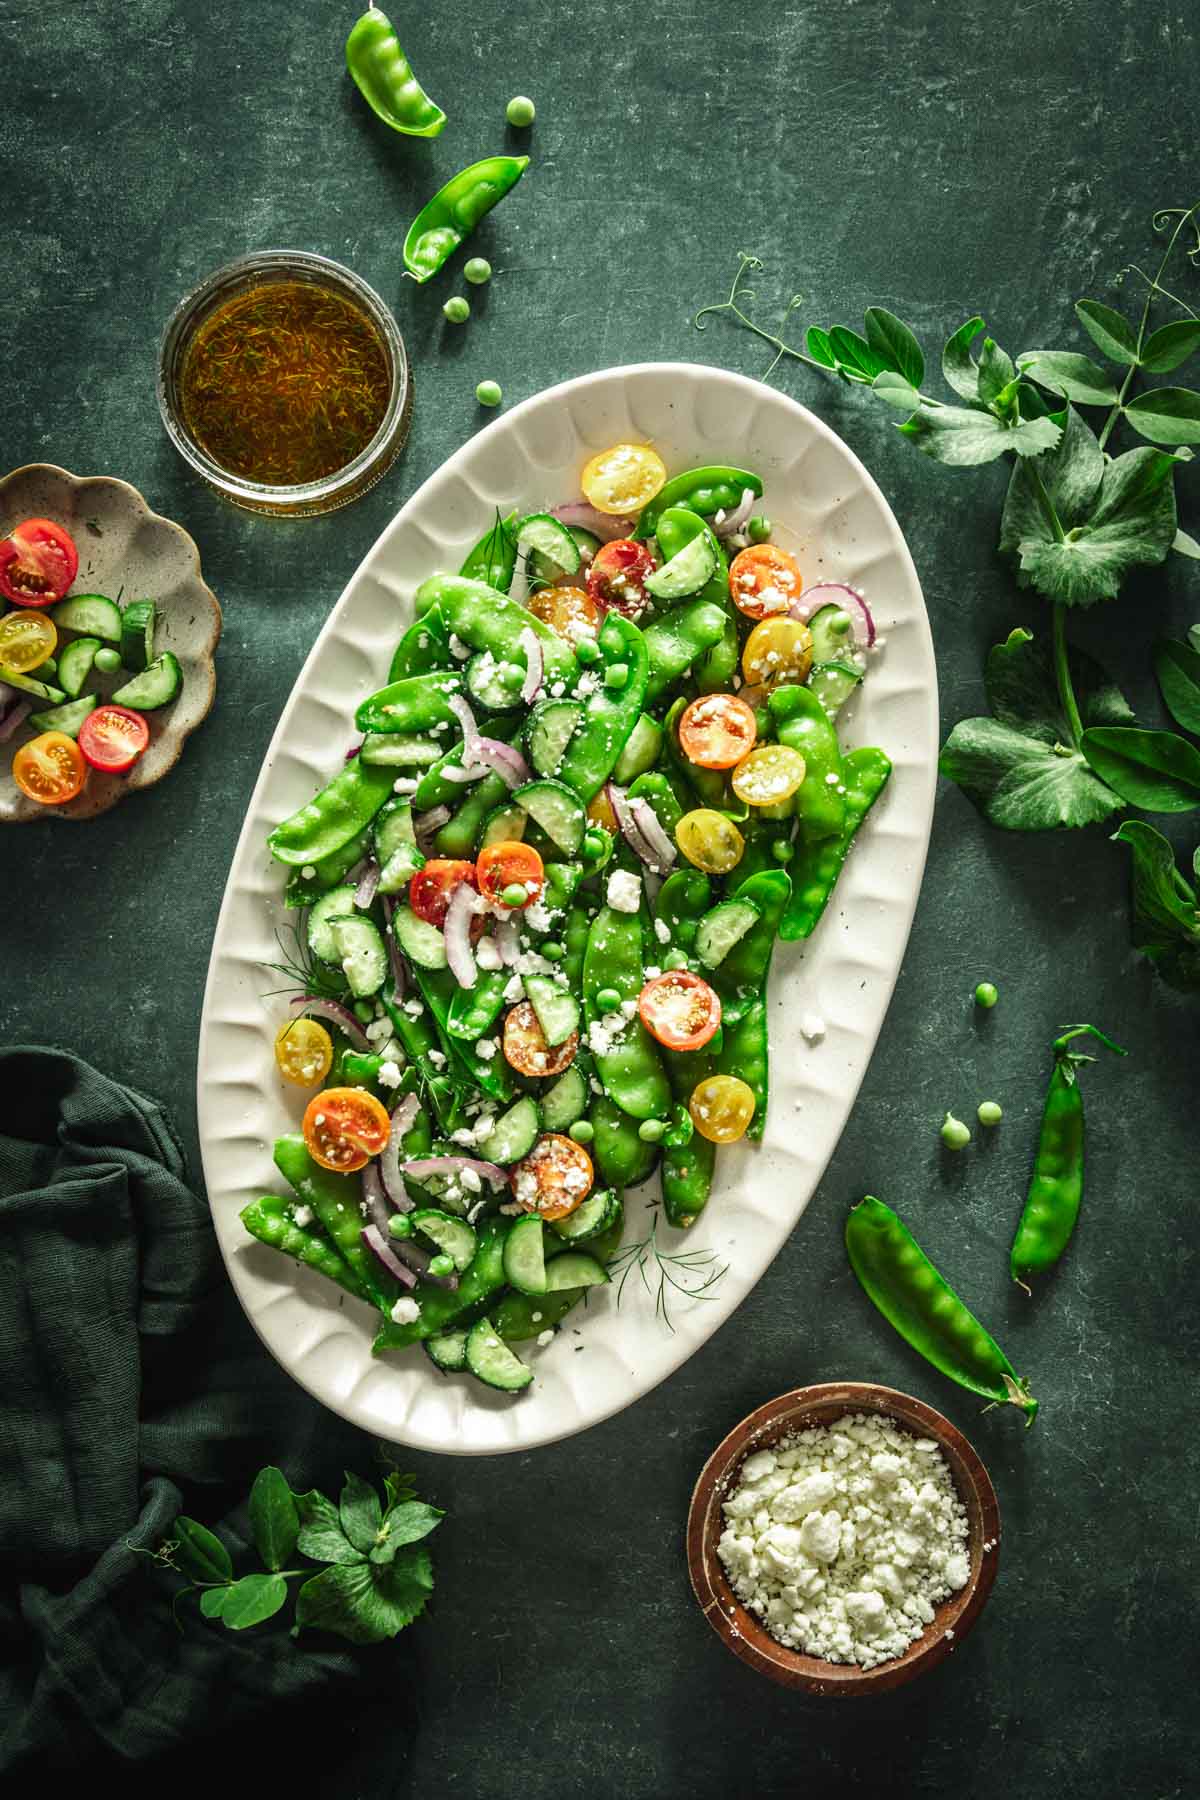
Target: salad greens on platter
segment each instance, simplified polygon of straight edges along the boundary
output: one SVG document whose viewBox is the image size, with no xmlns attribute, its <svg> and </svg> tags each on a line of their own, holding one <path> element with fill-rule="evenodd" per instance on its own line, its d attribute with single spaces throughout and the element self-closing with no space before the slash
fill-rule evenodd
<svg viewBox="0 0 1200 1800">
<path fill-rule="evenodd" d="M 294 1196 L 257 1198 L 240 1215 L 250 1236 L 317 1271 L 382 1314 L 376 1353 L 420 1344 L 434 1365 L 513 1395 L 530 1386 L 534 1370 L 513 1346 L 549 1343 L 564 1317 L 598 1287 L 642 1285 L 669 1329 L 672 1298 L 709 1296 L 724 1272 L 711 1250 L 664 1247 L 658 1228 L 690 1228 L 708 1204 L 719 1145 L 763 1136 L 770 1089 L 766 989 L 775 940 L 805 939 L 816 929 L 858 831 L 891 774 L 882 749 L 843 749 L 836 721 L 868 675 L 876 624 L 861 593 L 833 581 L 810 586 L 760 510 L 763 482 L 754 471 L 716 465 L 669 474 L 648 445 L 618 444 L 592 458 L 581 473 L 582 496 L 528 515 L 495 516 L 459 571 L 424 581 L 382 687 L 357 707 L 358 739 L 333 780 L 268 838 L 302 922 L 279 969 L 296 991 L 274 1044 L 279 1074 L 312 1093 L 299 1131 L 278 1138 L 274 1162 Z M 661 1190 L 644 1237 L 623 1247 L 624 1194 L 658 1172 Z"/>
</svg>

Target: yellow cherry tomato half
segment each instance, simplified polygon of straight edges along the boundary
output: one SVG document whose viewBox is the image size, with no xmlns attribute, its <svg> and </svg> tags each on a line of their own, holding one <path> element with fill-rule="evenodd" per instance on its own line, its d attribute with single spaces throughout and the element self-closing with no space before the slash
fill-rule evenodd
<svg viewBox="0 0 1200 1800">
<path fill-rule="evenodd" d="M 601 787 L 586 808 L 586 816 L 589 824 L 600 826 L 614 836 L 619 832 L 618 822 L 607 793 L 606 787 Z"/>
<path fill-rule="evenodd" d="M 675 829 L 676 841 L 684 856 L 695 866 L 708 873 L 721 874 L 729 872 L 740 862 L 745 848 L 744 839 L 734 824 L 722 814 L 712 809 L 700 808 L 684 814 Z"/>
<path fill-rule="evenodd" d="M 697 1084 L 689 1098 L 689 1112 L 696 1130 L 701 1136 L 714 1143 L 730 1143 L 743 1137 L 753 1118 L 756 1105 L 754 1093 L 747 1083 L 734 1076 L 719 1074 L 706 1078 Z"/>
<path fill-rule="evenodd" d="M 45 805 L 61 805 L 75 798 L 83 788 L 86 777 L 87 765 L 74 740 L 62 732 L 50 731 L 30 740 L 18 748 L 12 761 L 12 775 L 17 785 L 28 798 Z"/>
<path fill-rule="evenodd" d="M 278 1070 L 284 1079 L 298 1086 L 311 1087 L 324 1080 L 331 1066 L 333 1053 L 332 1040 L 329 1033 L 318 1021 L 305 1017 L 296 1017 L 285 1021 L 278 1031 L 274 1043 L 274 1054 Z"/>
<path fill-rule="evenodd" d="M 773 742 L 756 748 L 734 769 L 731 780 L 735 794 L 748 805 L 756 807 L 772 806 L 788 799 L 796 792 L 805 778 L 806 766 L 804 757 L 797 750 Z"/>
<path fill-rule="evenodd" d="M 302 1122 L 302 1133 L 310 1154 L 322 1167 L 348 1174 L 363 1168 L 371 1157 L 380 1153 L 387 1145 L 390 1134 L 390 1117 L 381 1102 L 362 1088 L 341 1087 L 323 1090 L 308 1103 Z"/>
<path fill-rule="evenodd" d="M 585 497 L 598 511 L 612 515 L 636 514 L 651 501 L 664 485 L 667 473 L 662 459 L 649 446 L 624 443 L 615 445 L 591 458 L 582 472 L 581 485 Z"/>
<path fill-rule="evenodd" d="M 787 683 L 801 684 L 809 673 L 813 658 L 812 634 L 804 623 L 785 617 L 764 619 L 751 630 L 743 647 L 742 668 L 747 683 L 771 686 Z"/>
<path fill-rule="evenodd" d="M 570 643 L 577 643 L 584 637 L 595 639 L 603 622 L 603 611 L 582 586 L 549 586 L 532 590 L 526 601 L 527 609 Z"/>
<path fill-rule="evenodd" d="M 58 639 L 57 630 L 52 620 L 43 613 L 26 609 L 11 612 L 0 620 L 0 664 L 18 673 L 26 673 L 36 668 L 54 652 Z"/>
</svg>

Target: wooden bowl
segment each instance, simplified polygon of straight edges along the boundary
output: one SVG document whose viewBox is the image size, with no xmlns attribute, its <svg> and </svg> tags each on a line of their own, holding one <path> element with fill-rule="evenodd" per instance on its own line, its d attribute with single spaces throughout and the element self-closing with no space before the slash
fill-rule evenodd
<svg viewBox="0 0 1200 1800">
<path fill-rule="evenodd" d="M 892 1389 L 871 1384 L 846 1382 L 815 1385 L 787 1392 L 752 1412 L 724 1438 L 703 1468 L 692 1496 L 687 1525 L 687 1550 L 692 1586 L 707 1620 L 728 1648 L 750 1667 L 778 1683 L 823 1697 L 845 1697 L 881 1693 L 902 1685 L 944 1660 L 963 1640 L 982 1610 L 996 1576 L 1000 1525 L 997 1497 L 986 1469 L 970 1443 L 944 1416 L 919 1400 Z M 937 1607 L 935 1619 L 902 1655 L 866 1670 L 855 1664 L 834 1663 L 786 1648 L 735 1596 L 716 1550 L 725 1522 L 721 1505 L 734 1488 L 743 1458 L 806 1427 L 826 1426 L 848 1413 L 881 1413 L 905 1430 L 937 1440 L 968 1516 L 969 1581 Z"/>
</svg>

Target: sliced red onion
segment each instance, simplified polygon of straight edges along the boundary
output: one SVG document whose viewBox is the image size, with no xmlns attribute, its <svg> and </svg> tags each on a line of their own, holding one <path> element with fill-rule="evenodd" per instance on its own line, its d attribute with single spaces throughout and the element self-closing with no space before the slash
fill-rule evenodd
<svg viewBox="0 0 1200 1800">
<path fill-rule="evenodd" d="M 364 1166 L 361 1176 L 362 1194 L 371 1216 L 372 1221 L 383 1234 L 387 1234 L 390 1211 L 378 1161 L 372 1160 Z"/>
<path fill-rule="evenodd" d="M 477 967 L 470 939 L 471 922 L 479 908 L 479 896 L 470 883 L 464 880 L 454 890 L 447 909 L 443 930 L 448 966 L 459 986 L 467 989 L 474 988 L 477 977 Z"/>
<path fill-rule="evenodd" d="M 408 972 L 401 952 L 392 930 L 392 923 L 397 902 L 394 896 L 386 894 L 380 897 L 385 920 L 385 938 L 392 984 L 392 999 L 398 1003 L 406 996 L 408 985 Z"/>
<path fill-rule="evenodd" d="M 443 776 L 457 784 L 464 784 L 480 780 L 488 771 L 482 760 L 472 763 L 454 764 L 449 765 L 442 770 Z"/>
<path fill-rule="evenodd" d="M 495 1187 L 504 1187 L 508 1180 L 504 1170 L 491 1162 L 465 1156 L 447 1155 L 411 1160 L 401 1164 L 403 1171 L 420 1183 L 432 1176 L 454 1174 L 466 1169 L 472 1170 Z"/>
<path fill-rule="evenodd" d="M 648 800 L 641 796 L 626 800 L 634 824 L 652 854 L 651 866 L 663 873 L 675 863 L 677 854 L 676 847 L 662 825 Z"/>
<path fill-rule="evenodd" d="M 606 785 L 607 795 L 622 834 L 635 853 L 644 864 L 653 867 L 657 861 L 632 812 L 631 804 L 625 791 L 614 782 L 610 781 Z"/>
<path fill-rule="evenodd" d="M 480 739 L 480 735 L 473 711 L 468 703 L 462 695 L 456 694 L 450 697 L 448 703 L 450 709 L 459 721 L 463 734 L 463 752 L 462 761 L 465 766 L 470 766 L 478 762 L 477 749 Z"/>
<path fill-rule="evenodd" d="M 713 528 L 716 535 L 721 538 L 733 536 L 740 531 L 750 517 L 755 500 L 755 495 L 751 489 L 743 489 L 741 501 L 736 509 L 728 513 L 719 524 L 714 523 Z"/>
<path fill-rule="evenodd" d="M 0 742 L 7 742 L 21 725 L 32 710 L 30 701 L 24 699 L 18 699 L 4 716 L 0 726 Z"/>
<path fill-rule="evenodd" d="M 521 690 L 521 700 L 528 705 L 535 700 L 543 685 L 544 673 L 544 656 L 542 644 L 531 627 L 527 626 L 520 631 L 518 642 L 526 657 L 526 671 Z"/>
<path fill-rule="evenodd" d="M 513 746 L 496 739 L 484 736 L 478 739 L 476 749 L 477 759 L 499 775 L 511 790 L 526 784 L 532 779 L 529 767 L 520 751 Z"/>
<path fill-rule="evenodd" d="M 845 584 L 825 583 L 807 589 L 788 607 L 788 616 L 806 623 L 816 612 L 829 605 L 837 606 L 846 611 L 851 620 L 855 639 L 860 648 L 867 649 L 875 642 L 876 632 L 874 621 L 868 605 L 862 595 Z"/>
<path fill-rule="evenodd" d="M 355 890 L 354 905 L 358 910 L 367 910 L 373 902 L 377 891 L 381 873 L 380 865 L 371 857 L 366 863 Z"/>
<path fill-rule="evenodd" d="M 417 1286 L 418 1274 L 399 1259 L 377 1225 L 372 1223 L 364 1227 L 361 1239 L 373 1253 L 386 1271 L 408 1288 Z"/>
<path fill-rule="evenodd" d="M 602 513 L 585 501 L 578 501 L 563 504 L 551 510 L 551 515 L 565 524 L 589 531 L 604 543 L 629 536 L 635 525 L 634 519 L 627 517 L 618 517 Z"/>
<path fill-rule="evenodd" d="M 419 1110 L 419 1101 L 415 1094 L 409 1093 L 401 1099 L 391 1114 L 389 1140 L 378 1160 L 379 1175 L 387 1201 L 396 1211 L 411 1211 L 414 1203 L 406 1188 L 401 1170 L 402 1139 L 412 1127 Z"/>
<path fill-rule="evenodd" d="M 516 920 L 511 914 L 506 914 L 498 919 L 494 934 L 496 944 L 502 963 L 507 967 L 513 967 L 520 954 L 520 943 L 519 932 Z"/>
<path fill-rule="evenodd" d="M 347 1007 L 334 1000 L 318 996 L 298 995 L 288 1002 L 294 1011 L 323 1019 L 337 1026 L 344 1034 L 355 1050 L 368 1055 L 372 1047 L 356 1017 Z"/>
<path fill-rule="evenodd" d="M 412 819 L 415 837 L 423 851 L 432 837 L 451 817 L 450 808 L 443 804 L 432 807 L 424 812 L 415 814 Z"/>
<path fill-rule="evenodd" d="M 344 761 L 348 762 L 358 755 L 362 748 L 362 741 L 349 747 L 345 752 Z"/>
<path fill-rule="evenodd" d="M 391 1239 L 391 1247 L 394 1253 L 405 1262 L 414 1273 L 429 1284 L 453 1290 L 458 1288 L 459 1280 L 457 1272 L 443 1277 L 429 1274 L 429 1266 L 435 1253 L 408 1239 Z"/>
</svg>

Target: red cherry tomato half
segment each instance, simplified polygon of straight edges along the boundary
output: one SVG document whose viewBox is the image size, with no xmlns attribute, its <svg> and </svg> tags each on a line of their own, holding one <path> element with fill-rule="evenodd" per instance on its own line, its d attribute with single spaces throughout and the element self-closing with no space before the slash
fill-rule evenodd
<svg viewBox="0 0 1200 1800">
<path fill-rule="evenodd" d="M 544 891 L 545 873 L 542 858 L 535 849 L 517 840 L 505 840 L 486 847 L 480 853 L 476 867 L 479 890 L 488 900 L 501 903 L 505 889 L 511 884 L 519 884 L 526 889 L 526 904 L 538 901 Z"/>
<path fill-rule="evenodd" d="M 78 571 L 78 555 L 75 544 L 67 532 L 50 520 L 35 518 L 24 521 L 0 542 L 0 593 L 17 605 L 39 607 L 50 605 L 65 597 Z"/>
<path fill-rule="evenodd" d="M 669 970 L 647 982 L 639 997 L 639 1012 L 643 1023 L 656 1041 L 673 1050 L 684 1051 L 696 1050 L 710 1041 L 721 1024 L 722 1010 L 720 998 L 706 981 L 688 970 Z"/>
<path fill-rule="evenodd" d="M 411 879 L 409 886 L 409 903 L 412 910 L 418 917 L 440 929 L 444 924 L 450 900 L 456 888 L 464 882 L 476 886 L 475 866 L 467 860 L 434 858 L 427 862 Z"/>
<path fill-rule="evenodd" d="M 656 567 L 653 555 L 645 544 L 629 539 L 619 539 L 604 545 L 596 554 L 587 573 L 587 591 L 590 597 L 606 610 L 613 610 L 635 619 L 650 603 L 644 584 L 645 579 Z"/>
<path fill-rule="evenodd" d="M 80 751 L 91 766 L 103 772 L 118 773 L 129 769 L 147 747 L 149 740 L 149 725 L 139 712 L 109 703 L 98 707 L 88 714 L 80 727 L 77 739 Z"/>
</svg>

